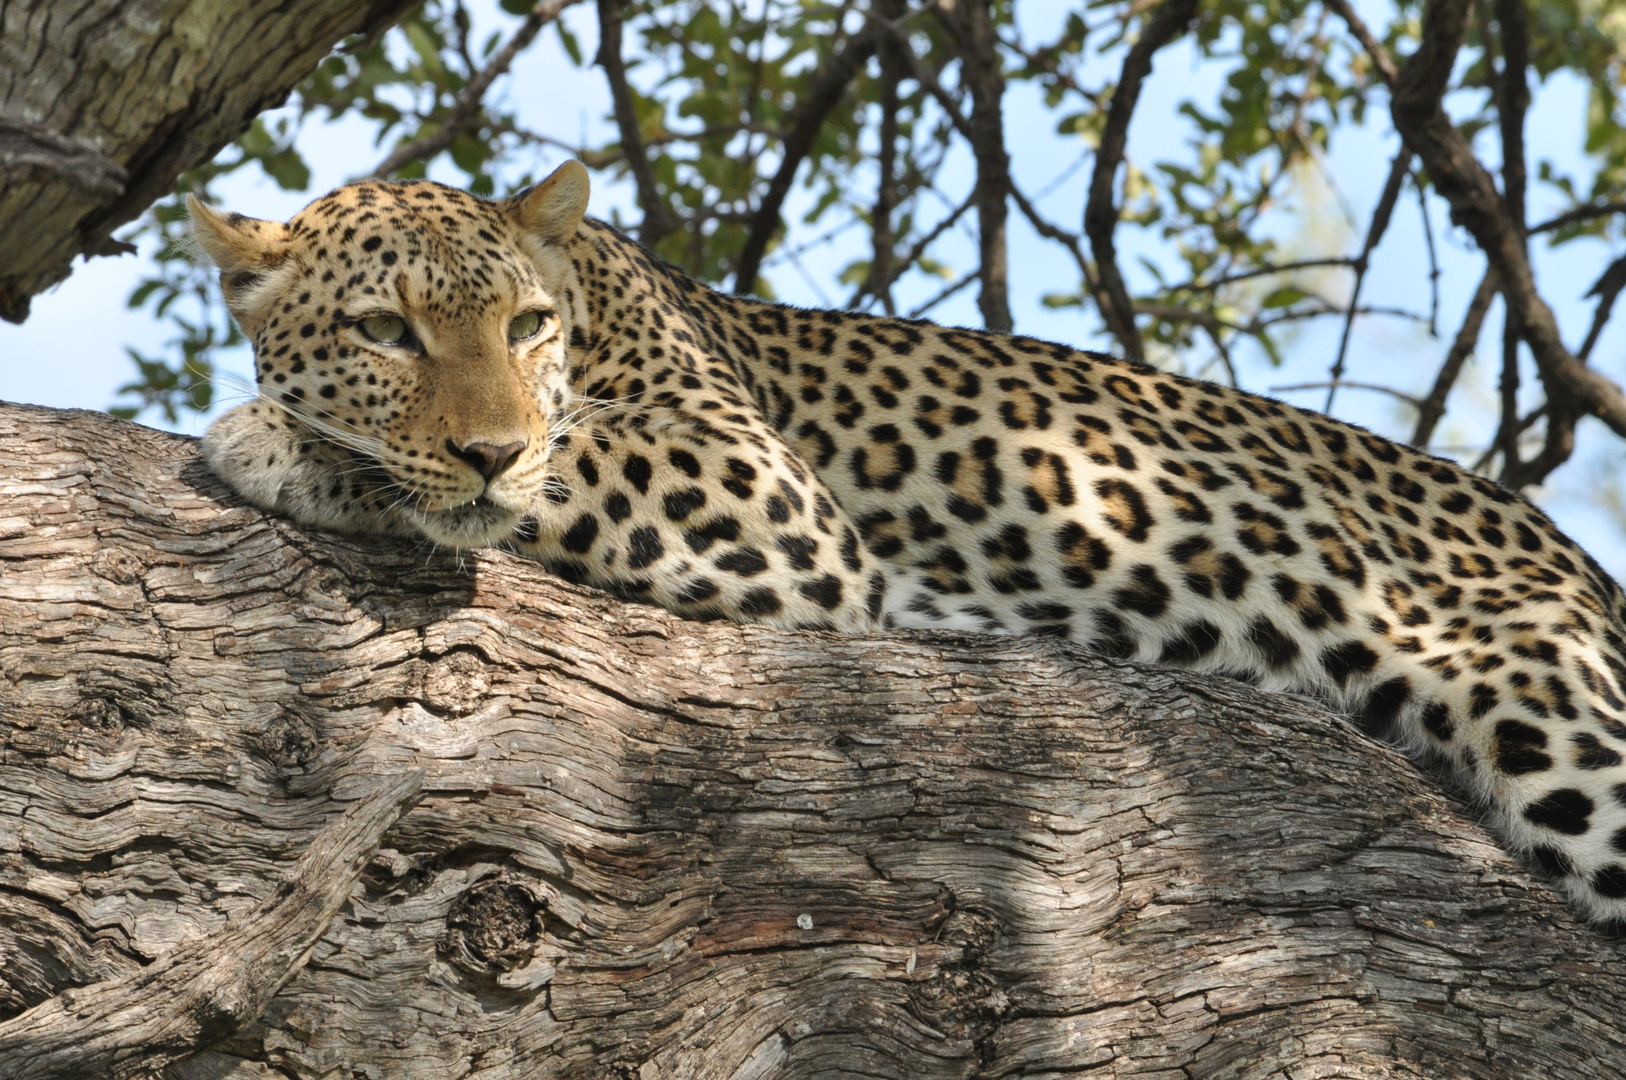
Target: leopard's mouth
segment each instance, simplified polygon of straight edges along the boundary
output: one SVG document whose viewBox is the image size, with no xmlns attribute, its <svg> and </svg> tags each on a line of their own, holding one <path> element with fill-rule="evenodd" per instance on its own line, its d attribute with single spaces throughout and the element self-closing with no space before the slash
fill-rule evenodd
<svg viewBox="0 0 1626 1080">
<path fill-rule="evenodd" d="M 515 531 L 520 516 L 517 512 L 498 505 L 484 494 L 469 502 L 443 510 L 409 510 L 408 516 L 415 528 L 436 543 L 461 549 L 491 546 L 505 539 Z"/>
</svg>

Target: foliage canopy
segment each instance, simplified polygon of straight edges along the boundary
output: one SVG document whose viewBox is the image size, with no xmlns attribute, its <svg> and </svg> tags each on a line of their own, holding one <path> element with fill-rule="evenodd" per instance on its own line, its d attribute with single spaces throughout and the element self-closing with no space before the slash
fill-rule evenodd
<svg viewBox="0 0 1626 1080">
<path fill-rule="evenodd" d="M 268 124 L 263 118 L 214 161 L 189 173 L 138 227 L 169 242 L 129 301 L 174 324 L 175 355 L 141 356 L 121 415 L 156 407 L 168 418 L 210 405 L 216 350 L 241 344 L 206 273 L 184 256 L 181 194 L 255 167 L 289 190 L 307 190 L 312 177 L 299 140 L 310 120 L 363 117 L 382 152 L 377 174 L 407 179 L 450 168 L 475 192 L 498 195 L 533 182 L 563 152 L 632 183 L 643 218 L 623 224 L 668 260 L 718 287 L 772 295 L 762 266 L 843 234 L 854 254 L 836 275 L 847 307 L 923 316 L 960 290 L 976 288 L 986 325 L 1011 329 L 1005 232 L 1009 212 L 1067 251 L 1078 273 L 1044 298 L 1051 307 L 1079 306 L 1099 314 L 1107 348 L 1160 362 L 1201 353 L 1210 372 L 1235 380 L 1232 351 L 1250 341 L 1278 359 L 1286 330 L 1314 319 L 1343 321 L 1384 312 L 1361 304 L 1362 278 L 1401 198 L 1447 207 L 1465 222 L 1463 200 L 1430 181 L 1427 150 L 1408 133 L 1358 247 L 1345 256 L 1297 260 L 1283 244 L 1279 215 L 1293 212 L 1341 130 L 1394 127 L 1390 104 L 1443 11 L 1457 10 L 1463 40 L 1435 97 L 1499 184 L 1502 210 L 1523 241 L 1560 246 L 1590 235 L 1619 245 L 1626 208 L 1626 9 L 1607 0 L 1396 0 L 1370 28 L 1347 0 L 1089 0 L 1065 15 L 1043 41 L 1024 34 L 1016 0 L 842 0 L 598 0 L 595 11 L 569 11 L 579 0 L 500 0 L 506 24 L 477 40 L 465 0 L 428 0 L 384 36 L 345 43 L 299 86 L 290 109 Z M 1566 386 L 1564 362 L 1584 367 L 1626 279 L 1626 255 L 1598 268 L 1594 326 L 1567 354 L 1517 318 L 1540 293 L 1508 305 L 1500 427 L 1476 463 L 1517 486 L 1539 482 L 1570 455 L 1577 418 L 1596 414 L 1620 433 L 1626 421 Z M 609 138 L 579 146 L 528 128 L 500 90 L 542 33 L 556 34 L 573 64 L 601 68 L 615 104 Z M 1047 220 L 1014 176 L 1000 107 L 1019 85 L 1029 84 L 1058 132 L 1077 138 L 1081 157 L 1058 181 L 1089 191 L 1082 224 Z M 1221 92 L 1179 104 L 1195 135 L 1175 160 L 1137 161 L 1125 154 L 1125 132 L 1145 82 L 1165 76 L 1151 68 L 1157 50 L 1188 38 L 1203 63 L 1224 67 Z M 1527 83 L 1561 73 L 1584 80 L 1589 92 L 1581 177 L 1547 159 L 1525 160 Z M 1507 270 L 1494 257 L 1426 398 L 1407 398 L 1419 413 L 1413 441 L 1426 446 Z M 1437 329 L 1442 319 L 1437 268 L 1417 268 L 1417 306 L 1399 314 Z M 1566 211 L 1544 222 L 1524 220 L 1531 182 L 1560 194 Z M 1126 276 L 1116 252 L 1131 232 L 1159 242 Z M 945 237 L 960 229 L 978 238 L 973 266 L 943 255 Z M 1545 399 L 1521 412 L 1520 367 L 1539 375 Z M 1328 398 L 1355 381 L 1341 347 L 1327 379 Z M 595 28 L 601 48 L 590 57 L 581 38 Z"/>
</svg>

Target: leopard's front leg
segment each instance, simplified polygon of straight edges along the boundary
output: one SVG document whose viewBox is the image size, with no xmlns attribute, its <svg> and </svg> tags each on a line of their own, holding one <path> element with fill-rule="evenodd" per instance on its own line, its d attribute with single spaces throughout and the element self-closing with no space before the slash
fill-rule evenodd
<svg viewBox="0 0 1626 1080">
<path fill-rule="evenodd" d="M 679 417 L 668 422 L 596 425 L 562 440 L 552 455 L 552 497 L 521 525 L 513 546 L 568 578 L 608 588 L 694 618 L 724 618 L 793 628 L 818 627 L 860 631 L 881 627 L 887 581 L 884 565 L 861 546 L 857 532 L 828 489 L 795 452 L 769 431 L 722 439 Z"/>
<path fill-rule="evenodd" d="M 303 525 L 350 533 L 404 536 L 417 534 L 396 510 L 391 487 L 378 467 L 337 444 L 325 439 L 272 404 L 259 399 L 228 411 L 211 424 L 203 439 L 203 455 L 212 470 L 252 504 L 289 517 Z"/>
</svg>

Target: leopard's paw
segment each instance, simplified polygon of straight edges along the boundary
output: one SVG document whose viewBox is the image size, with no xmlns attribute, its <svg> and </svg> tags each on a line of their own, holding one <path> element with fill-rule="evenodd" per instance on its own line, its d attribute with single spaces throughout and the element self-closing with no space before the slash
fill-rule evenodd
<svg viewBox="0 0 1626 1080">
<path fill-rule="evenodd" d="M 232 409 L 213 422 L 203 438 L 203 454 L 210 468 L 246 500 L 261 508 L 286 515 L 301 524 L 348 533 L 395 535 L 416 535 L 395 507 L 388 483 L 377 467 L 313 432 L 270 403 L 255 401 Z"/>
</svg>

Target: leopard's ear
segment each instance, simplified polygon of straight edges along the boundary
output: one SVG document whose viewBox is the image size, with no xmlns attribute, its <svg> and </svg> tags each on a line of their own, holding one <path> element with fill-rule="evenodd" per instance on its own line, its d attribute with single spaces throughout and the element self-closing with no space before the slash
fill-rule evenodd
<svg viewBox="0 0 1626 1080">
<path fill-rule="evenodd" d="M 521 230 L 546 242 L 563 244 L 574 235 L 587 209 L 590 184 L 588 172 L 579 161 L 568 160 L 542 182 L 507 200 L 504 206 L 505 211 Z"/>
<path fill-rule="evenodd" d="M 187 195 L 193 244 L 220 269 L 222 290 L 229 307 L 242 323 L 252 307 L 249 297 L 266 273 L 283 262 L 288 251 L 289 237 L 287 226 L 280 222 L 256 219 L 233 213 L 227 214 L 210 207 L 195 196 Z"/>
<path fill-rule="evenodd" d="M 279 263 L 286 251 L 288 239 L 287 226 L 280 222 L 256 219 L 233 213 L 227 214 L 210 207 L 194 195 L 188 195 L 186 200 L 191 220 L 192 235 L 198 245 L 225 275 L 246 271 L 252 272 L 266 269 Z"/>
</svg>

